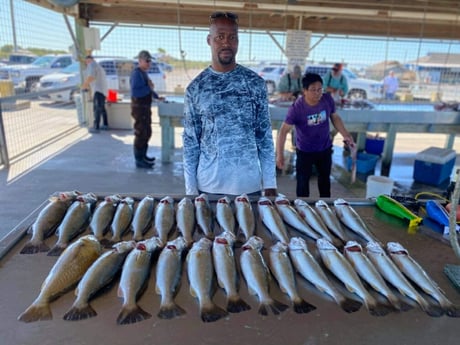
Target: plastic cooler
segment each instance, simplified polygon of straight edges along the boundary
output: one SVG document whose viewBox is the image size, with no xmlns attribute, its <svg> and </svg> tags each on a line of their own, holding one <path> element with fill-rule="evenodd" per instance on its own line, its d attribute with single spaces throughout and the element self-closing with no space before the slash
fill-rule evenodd
<svg viewBox="0 0 460 345">
<path fill-rule="evenodd" d="M 416 154 L 415 159 L 414 166 L 413 179 L 416 181 L 431 185 L 437 186 L 449 179 L 456 160 L 456 151 L 451 149 L 445 149 L 434 147 L 430 147 Z"/>
<path fill-rule="evenodd" d="M 356 168 L 357 173 L 368 174 L 366 173 L 372 172 L 374 171 L 379 157 L 378 155 L 363 153 L 358 153 L 357 155 Z M 349 155 L 347 165 L 348 170 L 351 171 L 352 165 L 352 159 Z"/>
</svg>

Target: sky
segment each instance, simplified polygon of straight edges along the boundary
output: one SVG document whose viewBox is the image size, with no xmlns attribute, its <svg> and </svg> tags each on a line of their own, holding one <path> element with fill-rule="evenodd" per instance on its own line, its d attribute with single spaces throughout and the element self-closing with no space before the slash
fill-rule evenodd
<svg viewBox="0 0 460 345">
<path fill-rule="evenodd" d="M 367 65 L 389 60 L 395 60 L 403 63 L 414 60 L 431 52 L 460 53 L 460 41 L 438 41 L 418 39 L 399 39 L 391 37 L 376 38 L 362 37 L 348 37 L 335 35 L 325 39 L 311 51 L 308 59 L 317 62 L 329 62 L 333 61 Z M 187 60 L 210 61 L 210 50 L 206 43 L 207 30 L 180 27 L 166 28 L 148 26 L 141 28 L 137 27 L 119 26 L 112 31 L 102 42 L 102 48 L 96 55 L 112 55 L 130 57 L 135 57 L 140 49 L 147 49 L 154 53 L 160 49 L 164 50 L 173 57 L 179 59 L 184 55 Z M 0 0 L 0 46 L 7 44 L 13 44 L 15 36 L 18 45 L 24 47 L 35 47 L 65 50 L 72 44 L 72 40 L 62 15 L 21 0 L 12 0 L 15 25 L 13 31 L 11 16 L 11 0 Z M 240 30 L 240 45 L 238 57 L 238 61 L 285 61 L 283 54 L 267 33 L 248 30 Z M 285 43 L 285 35 L 281 33 L 274 33 L 275 40 L 283 47 Z M 100 31 L 101 38 L 109 29 L 110 25 L 95 25 Z M 311 40 L 311 47 L 321 38 L 321 34 L 313 33 Z M 71 29 L 75 30 L 73 18 L 69 18 Z"/>
</svg>

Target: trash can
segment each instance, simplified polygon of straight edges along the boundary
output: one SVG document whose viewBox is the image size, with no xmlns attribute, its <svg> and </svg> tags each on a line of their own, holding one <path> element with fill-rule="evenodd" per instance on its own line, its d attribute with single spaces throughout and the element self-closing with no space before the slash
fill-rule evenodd
<svg viewBox="0 0 460 345">
<path fill-rule="evenodd" d="M 74 97 L 75 105 L 76 105 L 77 117 L 79 125 L 81 126 L 86 124 L 86 121 L 83 106 L 83 100 L 81 95 L 80 94 L 76 94 Z"/>
</svg>

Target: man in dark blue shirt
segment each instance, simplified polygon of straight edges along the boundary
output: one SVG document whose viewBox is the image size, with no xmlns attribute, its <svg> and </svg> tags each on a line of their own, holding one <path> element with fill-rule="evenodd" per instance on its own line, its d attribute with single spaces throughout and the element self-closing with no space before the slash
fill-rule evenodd
<svg viewBox="0 0 460 345">
<path fill-rule="evenodd" d="M 153 168 L 155 157 L 150 158 L 146 155 L 148 148 L 148 143 L 152 134 L 151 123 L 151 106 L 154 86 L 147 73 L 149 69 L 152 57 L 148 51 L 142 50 L 138 55 L 139 64 L 132 72 L 130 79 L 131 93 L 131 115 L 134 119 L 134 155 L 136 167 L 149 169 Z"/>
</svg>

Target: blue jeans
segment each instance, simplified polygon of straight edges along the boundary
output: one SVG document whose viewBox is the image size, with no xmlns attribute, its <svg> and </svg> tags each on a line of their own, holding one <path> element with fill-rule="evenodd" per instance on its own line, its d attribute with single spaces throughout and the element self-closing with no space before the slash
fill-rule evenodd
<svg viewBox="0 0 460 345">
<path fill-rule="evenodd" d="M 95 92 L 93 98 L 93 103 L 94 123 L 94 127 L 95 129 L 99 129 L 100 121 L 102 116 L 104 126 L 108 126 L 107 113 L 105 107 L 105 102 L 106 98 L 105 95 L 99 92 Z"/>
<path fill-rule="evenodd" d="M 331 147 L 323 151 L 317 152 L 303 152 L 296 148 L 296 153 L 297 157 L 296 162 L 296 178 L 297 182 L 296 191 L 297 197 L 310 197 L 309 182 L 312 172 L 313 165 L 315 165 L 318 175 L 318 186 L 320 197 L 330 197 L 331 195 L 330 189 L 331 189 L 330 177 L 332 164 L 332 149 Z"/>
</svg>

